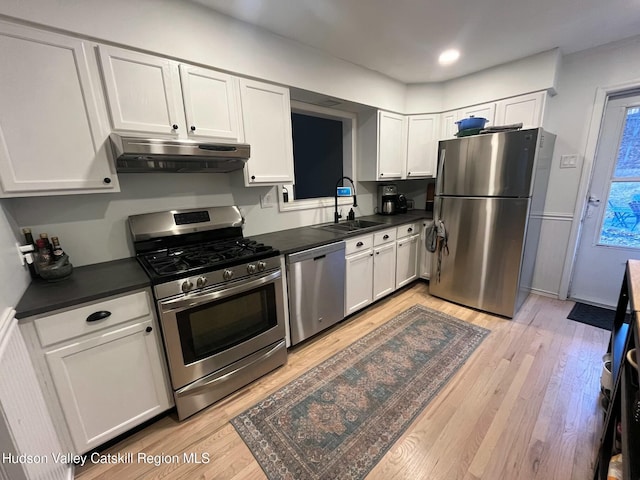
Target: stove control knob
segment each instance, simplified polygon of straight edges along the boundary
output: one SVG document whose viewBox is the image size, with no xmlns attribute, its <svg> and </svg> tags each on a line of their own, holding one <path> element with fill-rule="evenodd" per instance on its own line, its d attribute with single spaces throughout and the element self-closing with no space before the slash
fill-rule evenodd
<svg viewBox="0 0 640 480">
<path fill-rule="evenodd" d="M 247 267 L 247 272 L 250 274 L 254 274 L 257 270 L 256 265 L 254 264 L 248 264 Z"/>
<path fill-rule="evenodd" d="M 233 276 L 233 271 L 228 269 L 225 269 L 222 274 L 224 280 L 230 280 Z"/>
<path fill-rule="evenodd" d="M 262 261 L 259 261 L 257 267 L 259 272 L 263 272 L 266 268 L 267 265 L 266 262 Z"/>
<path fill-rule="evenodd" d="M 187 292 L 193 288 L 193 284 L 191 281 L 187 280 L 181 284 L 181 290 L 186 293 Z"/>
<path fill-rule="evenodd" d="M 202 276 L 198 278 L 196 282 L 196 286 L 199 288 L 201 288 L 205 286 L 207 282 L 207 278 L 204 276 Z"/>
</svg>

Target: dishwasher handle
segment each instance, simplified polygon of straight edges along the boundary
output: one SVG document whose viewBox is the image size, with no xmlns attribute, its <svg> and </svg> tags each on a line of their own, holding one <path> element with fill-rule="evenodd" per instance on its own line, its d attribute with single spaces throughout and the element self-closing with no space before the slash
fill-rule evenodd
<svg viewBox="0 0 640 480">
<path fill-rule="evenodd" d="M 286 264 L 288 265 L 307 260 L 316 260 L 335 252 L 342 251 L 344 255 L 345 245 L 345 241 L 340 241 L 317 247 L 286 255 Z"/>
</svg>

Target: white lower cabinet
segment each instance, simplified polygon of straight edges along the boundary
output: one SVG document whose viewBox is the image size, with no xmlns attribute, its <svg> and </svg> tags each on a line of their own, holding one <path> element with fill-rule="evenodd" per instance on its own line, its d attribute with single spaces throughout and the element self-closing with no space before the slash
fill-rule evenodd
<svg viewBox="0 0 640 480">
<path fill-rule="evenodd" d="M 374 261 L 373 270 L 373 301 L 377 300 L 395 291 L 395 272 L 396 256 L 395 229 L 378 232 L 374 236 L 374 242 L 373 257 Z"/>
<path fill-rule="evenodd" d="M 419 274 L 420 278 L 426 279 L 430 279 L 430 269 L 431 257 L 433 254 L 426 249 L 426 231 L 434 221 L 428 221 L 424 220 L 422 224 L 418 248 L 419 266 Z"/>
<path fill-rule="evenodd" d="M 418 249 L 420 234 L 416 224 L 404 225 L 398 228 L 397 236 L 396 273 L 396 289 L 400 288 L 418 278 Z"/>
<path fill-rule="evenodd" d="M 92 303 L 33 320 L 41 348 L 40 355 L 44 357 L 76 453 L 84 453 L 96 447 L 170 408 L 173 403 L 159 330 L 149 290 L 139 292 Z"/>
<path fill-rule="evenodd" d="M 372 302 L 373 283 L 373 235 L 369 235 L 348 240 L 346 244 L 345 256 L 346 266 L 345 273 L 346 277 L 345 286 L 345 316 L 349 315 L 362 308 L 368 305 Z"/>
</svg>

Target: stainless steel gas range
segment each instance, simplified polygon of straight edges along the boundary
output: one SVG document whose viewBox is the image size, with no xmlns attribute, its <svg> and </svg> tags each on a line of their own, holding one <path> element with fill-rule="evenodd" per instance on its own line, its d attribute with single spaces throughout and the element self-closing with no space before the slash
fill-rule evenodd
<svg viewBox="0 0 640 480">
<path fill-rule="evenodd" d="M 286 355 L 282 274 L 278 250 L 243 237 L 242 230 L 244 220 L 239 209 L 232 206 L 168 211 L 129 216 L 129 224 L 138 260 L 151 279 L 159 315 L 179 420 L 184 419 L 274 369 L 286 363 Z"/>
</svg>

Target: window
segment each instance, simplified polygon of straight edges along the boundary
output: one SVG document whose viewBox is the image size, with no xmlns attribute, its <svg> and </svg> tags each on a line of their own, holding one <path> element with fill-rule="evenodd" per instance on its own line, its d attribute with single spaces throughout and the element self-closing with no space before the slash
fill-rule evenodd
<svg viewBox="0 0 640 480">
<path fill-rule="evenodd" d="M 292 101 L 292 121 L 294 156 L 294 173 L 295 183 L 278 187 L 280 210 L 294 210 L 333 206 L 337 179 L 346 175 L 354 179 L 356 114 L 299 102 Z M 339 198 L 339 205 L 346 205 L 352 203 L 351 198 Z M 288 201 L 284 202 L 285 192 Z"/>
</svg>

